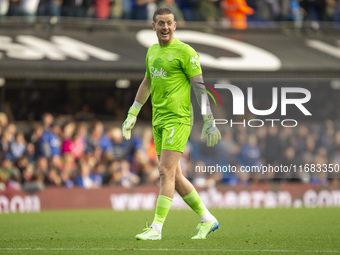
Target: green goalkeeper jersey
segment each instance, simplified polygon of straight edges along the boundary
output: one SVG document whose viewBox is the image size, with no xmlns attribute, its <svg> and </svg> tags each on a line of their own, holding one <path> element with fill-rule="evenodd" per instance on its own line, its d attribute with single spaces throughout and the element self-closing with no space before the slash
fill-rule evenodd
<svg viewBox="0 0 340 255">
<path fill-rule="evenodd" d="M 199 60 L 199 56 L 195 50 L 190 46 L 182 42 L 175 38 L 170 44 L 161 47 L 158 43 L 151 46 L 148 50 L 146 57 L 146 72 L 145 76 L 150 79 L 151 87 L 151 99 L 153 115 L 152 122 L 153 126 L 161 125 L 169 123 L 181 123 L 190 125 L 190 78 L 202 73 Z"/>
</svg>

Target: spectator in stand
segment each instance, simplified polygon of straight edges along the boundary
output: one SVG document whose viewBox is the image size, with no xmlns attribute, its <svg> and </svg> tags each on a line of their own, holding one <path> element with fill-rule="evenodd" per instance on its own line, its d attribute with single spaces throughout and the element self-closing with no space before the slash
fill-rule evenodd
<svg viewBox="0 0 340 255">
<path fill-rule="evenodd" d="M 330 163 L 327 157 L 327 150 L 323 147 L 319 147 L 315 152 L 313 156 L 313 162 L 316 166 L 320 165 L 321 166 L 325 166 L 329 164 Z M 314 184 L 316 184 L 327 185 L 329 182 L 328 178 L 330 177 L 328 172 L 323 171 L 311 171 L 311 178 L 310 182 Z"/>
<path fill-rule="evenodd" d="M 197 12 L 199 0 L 177 0 L 176 2 L 178 5 L 183 14 L 185 22 L 186 21 L 194 21 Z"/>
<path fill-rule="evenodd" d="M 28 142 L 29 143 L 33 144 L 34 148 L 34 152 L 35 151 L 37 155 L 38 154 L 40 150 L 39 145 L 40 147 L 40 142 L 43 132 L 44 134 L 44 129 L 42 125 L 37 125 L 39 126 L 34 127 L 32 133 L 29 135 Z M 33 156 L 33 154 L 30 155 Z M 33 159 L 35 156 L 34 154 L 34 156 Z"/>
<path fill-rule="evenodd" d="M 130 188 L 138 184 L 140 180 L 138 176 L 133 172 L 131 170 L 129 162 L 125 160 L 122 160 L 120 166 L 122 173 L 121 185 L 126 188 Z"/>
<path fill-rule="evenodd" d="M 235 142 L 233 138 L 233 133 L 230 131 L 226 131 L 228 132 L 224 132 L 222 139 L 220 143 L 221 152 L 222 156 L 225 160 L 225 162 L 227 162 L 231 164 L 235 164 L 237 161 L 236 157 L 240 152 L 240 146 Z"/>
<path fill-rule="evenodd" d="M 158 160 L 155 146 L 153 138 L 153 132 L 151 128 L 145 128 L 143 131 L 142 144 L 136 143 L 133 147 L 132 151 L 133 153 L 132 158 L 128 158 L 131 160 L 131 169 L 134 173 L 138 175 L 141 183 L 153 184 L 157 182 L 159 177 L 158 166 Z"/>
<path fill-rule="evenodd" d="M 60 127 L 58 123 L 57 122 L 53 122 L 52 126 L 51 124 L 51 129 L 45 129 L 38 143 L 39 145 L 39 151 L 38 155 L 40 156 L 44 156 L 48 158 L 50 158 L 55 155 L 61 155 L 61 140 L 59 136 L 60 134 Z"/>
<path fill-rule="evenodd" d="M 86 148 L 86 152 L 91 154 L 95 156 L 97 160 L 101 160 L 103 158 L 110 158 L 113 154 L 113 147 L 112 143 L 108 137 L 104 132 L 104 126 L 102 122 L 98 121 L 94 124 L 91 133 L 88 137 L 86 142 L 87 146 Z"/>
<path fill-rule="evenodd" d="M 298 126 L 296 134 L 296 152 L 299 154 L 303 152 L 305 148 L 306 144 L 306 141 L 308 137 L 308 128 L 304 125 L 303 124 Z"/>
<path fill-rule="evenodd" d="M 133 9 L 132 11 L 133 5 L 133 0 L 119 0 L 122 1 L 122 14 L 121 18 L 124 19 L 132 19 L 132 15 Z"/>
<path fill-rule="evenodd" d="M 339 0 L 335 0 L 333 6 L 334 4 L 334 12 L 332 17 L 331 15 L 331 20 L 332 18 L 337 26 L 337 28 L 339 28 L 340 22 L 340 2 Z"/>
<path fill-rule="evenodd" d="M 66 171 L 71 172 L 71 173 L 75 171 L 76 167 L 77 166 L 73 155 L 69 153 L 66 153 L 62 155 L 62 164 L 61 162 L 60 167 L 61 171 Z"/>
<path fill-rule="evenodd" d="M 123 7 L 124 3 L 122 2 L 127 2 L 128 5 L 129 3 L 129 1 L 118 0 L 114 0 L 112 4 L 111 11 L 111 18 L 114 19 L 122 19 L 123 17 Z M 125 9 L 125 6 L 124 7 Z"/>
<path fill-rule="evenodd" d="M 20 173 L 21 174 L 22 174 L 24 170 L 30 162 L 29 161 L 27 157 L 25 156 L 21 157 L 21 158 L 17 160 L 16 164 L 15 164 L 18 169 L 19 169 Z"/>
<path fill-rule="evenodd" d="M 16 172 L 12 172 L 9 179 L 6 184 L 6 189 L 9 190 L 13 190 L 20 191 L 22 189 L 21 184 L 21 173 L 18 171 L 14 171 Z M 0 189 L 1 191 L 1 187 Z"/>
<path fill-rule="evenodd" d="M 248 6 L 245 0 L 225 0 L 222 4 L 225 16 L 230 20 L 231 26 L 232 28 L 242 30 L 247 28 L 247 15 L 252 15 L 253 13 L 253 9 Z"/>
<path fill-rule="evenodd" d="M 80 123 L 77 127 L 72 138 L 72 153 L 76 160 L 78 160 L 84 155 L 86 147 L 86 141 L 87 129 L 87 125 L 83 123 Z"/>
<path fill-rule="evenodd" d="M 282 159 L 280 160 L 282 165 L 287 166 L 291 166 L 289 165 L 295 166 L 293 165 L 298 165 L 301 163 L 298 158 L 295 151 L 294 147 L 290 146 L 286 148 L 283 153 Z M 283 180 L 284 181 L 292 181 L 297 182 L 301 181 L 301 179 L 299 175 L 299 173 L 293 173 L 295 172 L 289 173 L 290 172 L 284 173 L 285 172 L 275 173 L 275 178 L 279 178 Z"/>
<path fill-rule="evenodd" d="M 93 174 L 100 176 L 102 179 L 102 184 L 104 184 L 104 179 L 108 179 L 107 178 L 108 173 L 106 164 L 102 162 L 98 162 L 94 167 L 93 172 Z"/>
<path fill-rule="evenodd" d="M 111 14 L 111 6 L 113 2 L 113 0 L 94 0 L 95 6 L 95 17 L 98 19 L 106 19 L 110 18 Z"/>
<path fill-rule="evenodd" d="M 256 134 L 249 134 L 247 140 L 247 142 L 241 147 L 241 151 L 240 152 L 243 164 L 247 166 L 258 166 L 260 163 L 261 152 L 258 146 L 257 139 L 258 138 L 254 135 Z"/>
<path fill-rule="evenodd" d="M 95 119 L 95 114 L 92 109 L 91 111 L 89 104 L 84 104 L 80 107 L 80 111 L 76 112 L 75 117 L 74 115 L 75 120 L 80 122 L 82 121 L 86 121 L 86 122 L 90 121 L 94 121 Z"/>
<path fill-rule="evenodd" d="M 96 174 L 92 174 L 90 165 L 84 161 L 81 161 L 79 165 L 80 169 L 80 172 L 76 178 L 76 185 L 84 188 L 89 189 L 98 188 L 102 186 L 102 182 L 103 180 L 101 175 Z"/>
<path fill-rule="evenodd" d="M 134 5 L 133 9 L 132 18 L 136 20 L 152 20 L 152 15 L 150 14 L 153 14 L 155 9 L 156 9 L 156 0 L 134 0 Z"/>
<path fill-rule="evenodd" d="M 63 1 L 64 0 L 40 0 L 40 2 L 38 10 L 38 15 L 41 16 L 57 17 L 58 19 L 61 15 L 61 8 Z"/>
<path fill-rule="evenodd" d="M 0 20 L 7 15 L 9 7 L 9 0 L 0 0 Z"/>
<path fill-rule="evenodd" d="M 294 24 L 296 28 L 301 28 L 303 19 L 303 14 L 300 5 L 300 1 L 298 0 L 292 0 L 290 1 L 289 10 L 290 10 L 289 14 L 290 20 L 294 21 Z"/>
<path fill-rule="evenodd" d="M 256 6 L 256 15 L 257 21 L 266 21 L 266 22 L 275 20 L 279 20 L 279 19 L 281 15 L 281 5 L 279 0 L 260 0 L 262 1 L 257 1 L 255 2 Z"/>
<path fill-rule="evenodd" d="M 10 150 L 13 157 L 13 159 L 17 159 L 23 156 L 25 152 L 26 148 L 26 141 L 23 133 L 20 132 L 16 134 L 14 140 L 10 145 Z"/>
<path fill-rule="evenodd" d="M 23 168 L 22 177 L 22 184 L 26 184 L 25 183 L 33 181 L 34 173 L 34 164 L 30 163 L 29 164 L 28 163 L 24 169 Z"/>
<path fill-rule="evenodd" d="M 7 16 L 20 16 L 20 0 L 10 0 L 9 8 L 7 14 Z"/>
<path fill-rule="evenodd" d="M 308 21 L 311 21 L 311 27 L 316 30 L 320 27 L 319 23 L 320 21 L 324 21 L 326 17 L 326 0 L 300 0 L 300 4 L 304 11 L 304 19 Z"/>
<path fill-rule="evenodd" d="M 92 17 L 93 15 L 93 1 L 91 0 L 63 0 L 62 9 L 62 16 L 73 17 Z"/>
<path fill-rule="evenodd" d="M 268 131 L 266 139 L 266 145 L 264 151 L 264 158 L 266 159 L 266 163 L 268 164 L 275 165 L 277 164 L 279 159 L 277 155 L 282 155 L 283 148 L 281 139 L 280 139 L 278 127 L 277 126 L 273 126 L 268 128 Z"/>
<path fill-rule="evenodd" d="M 105 178 L 105 184 L 117 186 L 119 185 L 119 186 L 121 185 L 122 173 L 120 166 L 120 161 L 115 160 L 111 162 L 108 168 L 108 175 L 106 180 Z"/>
<path fill-rule="evenodd" d="M 61 149 L 61 154 L 70 153 L 72 154 L 73 141 L 72 138 L 74 134 L 76 126 L 77 125 L 73 122 L 69 122 L 64 125 L 62 132 L 62 140 L 63 138 Z"/>
<path fill-rule="evenodd" d="M 75 184 L 74 183 L 74 179 L 72 175 L 72 172 L 70 171 L 62 171 L 61 173 L 59 172 L 61 176 L 62 181 L 62 185 L 65 187 L 69 188 L 73 188 Z"/>
<path fill-rule="evenodd" d="M 185 24 L 185 22 L 184 17 L 182 12 L 178 6 L 175 0 L 161 0 L 160 4 L 159 2 L 159 7 L 166 7 L 170 8 L 173 12 L 175 16 L 175 18 L 178 24 L 181 25 Z"/>
<path fill-rule="evenodd" d="M 118 160 L 127 159 L 128 156 L 131 150 L 130 142 L 123 139 L 122 132 L 120 128 L 114 127 L 115 128 L 111 128 L 108 133 L 110 138 L 113 145 L 113 151 L 114 159 Z"/>
<path fill-rule="evenodd" d="M 35 162 L 36 158 L 36 152 L 35 147 L 33 143 L 27 143 L 26 148 L 24 155 L 30 163 Z"/>
<path fill-rule="evenodd" d="M 150 161 L 149 161 L 145 150 L 143 149 L 138 149 L 134 152 L 133 156 L 131 168 L 132 172 L 137 175 L 140 179 L 141 183 L 146 184 L 154 183 L 158 180 L 159 174 L 156 166 L 153 166 Z"/>
<path fill-rule="evenodd" d="M 49 168 L 55 168 L 59 171 L 61 171 L 63 161 L 62 163 L 62 157 L 58 155 L 54 155 L 48 162 L 49 164 Z"/>
<path fill-rule="evenodd" d="M 26 21 L 30 23 L 34 22 L 37 14 L 39 2 L 41 0 L 20 0 L 20 14 L 24 16 L 26 16 Z"/>
<path fill-rule="evenodd" d="M 47 158 L 45 157 L 39 157 L 36 162 L 35 167 L 35 176 L 42 176 L 44 179 L 48 177 L 47 176 L 49 171 L 49 166 L 48 162 L 49 162 Z"/>
<path fill-rule="evenodd" d="M 1 135 L 1 131 L 8 125 L 8 118 L 6 114 L 2 112 L 0 112 L 0 133 Z"/>
<path fill-rule="evenodd" d="M 10 181 L 12 175 L 19 175 L 20 177 L 20 172 L 18 168 L 15 166 L 10 158 L 5 157 L 2 161 L 0 167 L 0 183 L 3 183 L 1 184 L 0 185 L 0 190 L 3 189 L 5 189 L 7 185 L 7 182 Z"/>
<path fill-rule="evenodd" d="M 63 181 L 57 168 L 51 167 L 53 168 L 50 168 L 47 175 L 45 179 L 45 185 L 49 186 L 60 187 L 63 185 Z"/>
<path fill-rule="evenodd" d="M 0 142 L 0 154 L 2 158 L 8 157 L 6 158 L 12 158 L 12 155 L 10 149 L 10 145 L 13 140 L 13 137 L 9 129 L 7 128 L 6 127 L 2 134 Z"/>
<path fill-rule="evenodd" d="M 213 23 L 222 19 L 223 15 L 221 11 L 220 4 L 221 1 L 219 0 L 199 0 L 198 5 L 198 10 L 197 14 L 199 15 L 198 20 L 201 21 L 206 21 L 210 23 Z"/>
</svg>

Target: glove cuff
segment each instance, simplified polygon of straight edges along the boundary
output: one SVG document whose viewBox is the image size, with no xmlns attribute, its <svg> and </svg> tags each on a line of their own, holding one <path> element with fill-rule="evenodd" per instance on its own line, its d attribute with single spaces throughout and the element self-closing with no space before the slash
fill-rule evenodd
<svg viewBox="0 0 340 255">
<path fill-rule="evenodd" d="M 205 115 L 202 115 L 204 123 L 205 122 L 212 122 L 214 119 L 214 117 L 212 113 L 209 113 Z"/>
<path fill-rule="evenodd" d="M 128 112 L 128 114 L 130 114 L 136 117 L 137 117 L 143 104 L 140 103 L 136 101 L 135 100 L 133 104 L 130 108 Z"/>
</svg>

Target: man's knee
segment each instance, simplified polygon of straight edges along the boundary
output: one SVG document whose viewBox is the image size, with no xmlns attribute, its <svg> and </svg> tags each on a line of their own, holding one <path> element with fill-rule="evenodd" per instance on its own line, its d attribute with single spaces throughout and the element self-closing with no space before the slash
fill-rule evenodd
<svg viewBox="0 0 340 255">
<path fill-rule="evenodd" d="M 176 180 L 175 179 L 175 175 L 174 170 L 163 165 L 159 165 L 159 169 L 160 179 L 163 181 L 167 180 L 172 181 Z"/>
</svg>

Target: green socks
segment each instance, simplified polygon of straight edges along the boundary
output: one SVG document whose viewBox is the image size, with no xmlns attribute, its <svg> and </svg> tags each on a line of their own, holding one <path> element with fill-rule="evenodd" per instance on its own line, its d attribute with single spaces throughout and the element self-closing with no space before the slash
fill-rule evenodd
<svg viewBox="0 0 340 255">
<path fill-rule="evenodd" d="M 154 222 L 160 225 L 163 225 L 171 206 L 173 200 L 171 198 L 161 195 L 159 195 L 157 201 L 155 213 Z"/>
<path fill-rule="evenodd" d="M 187 195 L 183 197 L 183 199 L 200 217 L 203 216 L 206 211 L 206 208 L 204 204 L 198 194 L 196 190 L 197 189 L 192 189 L 194 190 Z"/>
</svg>

